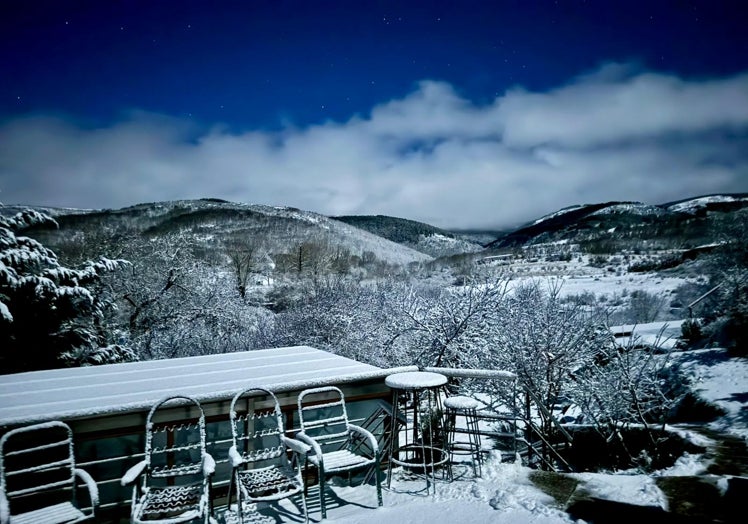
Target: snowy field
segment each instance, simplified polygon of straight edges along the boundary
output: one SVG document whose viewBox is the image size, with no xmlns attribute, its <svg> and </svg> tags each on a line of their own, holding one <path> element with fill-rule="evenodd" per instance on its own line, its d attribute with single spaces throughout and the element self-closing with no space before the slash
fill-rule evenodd
<svg viewBox="0 0 748 524">
<path fill-rule="evenodd" d="M 565 297 L 593 293 L 597 298 L 604 297 L 610 299 L 626 295 L 634 291 L 644 291 L 658 295 L 670 295 L 680 286 L 690 280 L 683 277 L 664 277 L 655 273 L 617 273 L 587 266 L 576 265 L 571 268 L 563 266 L 563 274 L 543 274 L 537 269 L 544 267 L 544 264 L 533 264 L 533 269 L 526 272 L 518 272 L 511 274 L 510 287 L 531 282 L 538 282 L 544 285 L 560 285 L 560 294 Z"/>
<path fill-rule="evenodd" d="M 474 478 L 469 468 L 460 465 L 455 469 L 456 479 L 452 482 L 437 480 L 435 493 L 424 494 L 425 483 L 422 479 L 406 478 L 400 471 L 394 474 L 391 489 L 383 489 L 384 507 L 377 508 L 375 486 L 333 486 L 327 493 L 328 523 L 375 524 L 387 523 L 430 524 L 447 522 L 517 524 L 567 524 L 574 521 L 553 498 L 534 485 L 530 478 L 532 470 L 517 464 L 500 462 L 498 455 L 491 455 L 484 465 L 482 478 Z M 725 409 L 728 414 L 709 426 L 748 438 L 748 421 L 745 416 L 748 405 L 748 359 L 728 359 L 723 348 L 688 352 L 678 352 L 674 355 L 682 361 L 699 395 Z M 648 476 L 627 470 L 616 474 L 594 473 L 578 473 L 570 475 L 580 482 L 576 490 L 583 490 L 591 496 L 606 500 L 667 509 L 667 499 L 655 483 L 655 476 L 699 475 L 705 471 L 707 464 L 701 455 L 685 454 L 671 467 Z M 280 506 L 261 508 L 254 522 L 267 524 L 281 522 L 301 522 L 298 507 L 284 500 Z M 320 522 L 316 491 L 309 491 L 310 521 Z M 678 432 L 698 444 L 705 444 L 705 438 L 684 428 L 677 428 Z M 219 522 L 230 522 L 234 520 L 219 513 Z"/>
</svg>

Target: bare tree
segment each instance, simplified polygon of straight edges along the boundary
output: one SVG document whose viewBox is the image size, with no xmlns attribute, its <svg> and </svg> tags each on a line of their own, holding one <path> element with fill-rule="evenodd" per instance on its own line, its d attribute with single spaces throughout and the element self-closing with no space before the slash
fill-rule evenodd
<svg viewBox="0 0 748 524">
<path fill-rule="evenodd" d="M 260 273 L 268 268 L 269 255 L 262 241 L 247 237 L 242 239 L 235 238 L 229 241 L 224 244 L 224 250 L 229 260 L 230 266 L 234 274 L 236 282 L 236 288 L 241 298 L 246 298 L 247 290 L 253 275 Z"/>
</svg>

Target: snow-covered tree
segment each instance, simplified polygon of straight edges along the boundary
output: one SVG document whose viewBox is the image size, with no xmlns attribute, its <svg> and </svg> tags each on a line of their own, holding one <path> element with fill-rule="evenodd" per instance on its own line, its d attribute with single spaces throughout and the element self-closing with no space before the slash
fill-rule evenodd
<svg viewBox="0 0 748 524">
<path fill-rule="evenodd" d="M 404 349 L 411 354 L 409 364 L 442 367 L 481 367 L 486 353 L 493 350 L 487 342 L 496 326 L 496 315 L 506 295 L 507 282 L 500 280 L 478 281 L 474 280 L 463 286 L 442 288 L 430 287 L 411 287 L 407 295 L 398 305 L 404 320 L 400 337 Z"/>
<path fill-rule="evenodd" d="M 176 233 L 152 238 L 140 237 L 128 239 L 126 255 L 134 262 L 125 270 L 106 279 L 117 299 L 118 311 L 116 322 L 127 343 L 141 359 L 171 358 L 251 349 L 255 348 L 256 333 L 271 314 L 262 308 L 249 306 L 236 290 L 236 275 L 227 269 L 221 260 L 215 266 L 196 256 L 189 240 Z"/>
<path fill-rule="evenodd" d="M 515 407 L 515 415 L 522 420 L 530 438 L 534 440 L 534 434 L 540 434 L 545 442 L 554 442 L 559 432 L 558 421 L 559 409 L 568 404 L 574 385 L 572 378 L 576 369 L 593 363 L 596 356 L 606 344 L 610 344 L 612 336 L 603 323 L 604 317 L 593 312 L 581 304 L 562 300 L 560 286 L 550 282 L 546 287 L 539 281 L 515 287 L 484 321 L 484 341 L 471 357 L 476 367 L 511 371 L 516 374 L 519 388 L 509 391 L 504 384 L 488 382 L 484 384 L 485 389 L 501 407 Z M 543 443 L 541 455 L 547 463 L 551 461 L 551 449 Z"/>
<path fill-rule="evenodd" d="M 111 343 L 108 329 L 103 322 L 107 311 L 113 304 L 107 296 L 93 293 L 89 287 L 95 284 L 102 274 L 113 271 L 123 265 L 124 261 L 103 258 L 96 262 L 89 261 L 76 270 L 60 265 L 55 253 L 37 241 L 21 234 L 32 227 L 42 225 L 58 226 L 51 217 L 33 210 L 26 210 L 11 217 L 0 217 L 0 370 L 4 373 L 59 367 L 66 364 L 86 364 L 119 361 L 130 357 L 126 349 Z"/>
<path fill-rule="evenodd" d="M 712 313 L 706 315 L 709 324 L 705 330 L 719 343 L 727 346 L 738 356 L 748 356 L 748 208 L 735 213 L 729 220 L 718 221 L 717 226 L 721 243 L 711 256 L 710 273 L 710 284 L 716 291 L 717 303 Z"/>
<path fill-rule="evenodd" d="M 652 344 L 643 344 L 637 335 L 632 335 L 624 345 L 608 344 L 603 346 L 593 362 L 575 371 L 573 376 L 574 384 L 572 391 L 573 401 L 580 406 L 586 423 L 592 426 L 606 443 L 614 443 L 619 450 L 627 455 L 630 462 L 646 467 L 640 460 L 652 458 L 650 453 L 640 457 L 630 449 L 627 439 L 628 429 L 632 427 L 640 428 L 648 439 L 649 450 L 656 456 L 661 442 L 661 431 L 672 409 L 684 395 L 683 380 L 676 365 L 661 348 L 664 341 L 661 334 Z"/>
<path fill-rule="evenodd" d="M 264 333 L 263 344 L 267 346 L 306 344 L 365 362 L 386 367 L 400 363 L 403 356 L 403 351 L 392 349 L 397 337 L 393 331 L 399 325 L 396 311 L 392 304 L 404 294 L 404 285 L 390 281 L 381 281 L 370 283 L 362 283 L 340 275 L 330 275 L 324 278 L 310 279 L 286 290 L 283 301 L 283 309 L 274 316 L 272 328 Z"/>
</svg>

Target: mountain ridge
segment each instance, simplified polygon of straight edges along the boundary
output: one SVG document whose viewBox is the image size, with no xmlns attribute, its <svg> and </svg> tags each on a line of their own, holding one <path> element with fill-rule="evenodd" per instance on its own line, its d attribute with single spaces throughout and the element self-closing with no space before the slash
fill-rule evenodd
<svg viewBox="0 0 748 524">
<path fill-rule="evenodd" d="M 748 207 L 748 193 L 718 193 L 698 196 L 660 204 L 650 204 L 634 201 L 612 201 L 600 203 L 570 205 L 550 213 L 490 240 L 490 233 L 481 233 L 483 242 L 464 233 L 442 229 L 423 222 L 384 215 L 356 215 L 328 216 L 291 207 L 234 202 L 211 198 L 141 203 L 118 209 L 84 209 L 13 205 L 0 206 L 0 214 L 9 215 L 29 207 L 44 212 L 61 222 L 61 228 L 90 228 L 98 221 L 112 229 L 133 227 L 145 235 L 172 233 L 189 230 L 201 237 L 207 238 L 218 228 L 224 227 L 230 236 L 245 234 L 263 235 L 263 226 L 280 233 L 280 242 L 291 243 L 318 236 L 325 242 L 342 245 L 359 257 L 368 252 L 380 252 L 387 263 L 405 264 L 464 253 L 474 253 L 520 247 L 539 243 L 564 241 L 592 243 L 625 238 L 656 241 L 664 239 L 668 235 L 683 235 L 691 245 L 708 240 L 707 229 L 715 216 Z"/>
</svg>

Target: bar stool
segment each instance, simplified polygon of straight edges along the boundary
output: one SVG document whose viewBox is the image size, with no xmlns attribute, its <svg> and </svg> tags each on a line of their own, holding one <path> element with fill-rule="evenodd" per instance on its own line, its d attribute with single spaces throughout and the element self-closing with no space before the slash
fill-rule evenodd
<svg viewBox="0 0 748 524">
<path fill-rule="evenodd" d="M 480 436 L 477 413 L 480 403 L 475 399 L 464 396 L 453 396 L 444 400 L 445 413 L 448 426 L 447 447 L 449 454 L 449 466 L 448 470 L 450 479 L 454 479 L 452 469 L 455 455 L 469 455 L 475 477 L 482 477 L 482 457 Z M 465 422 L 465 428 L 457 428 L 457 416 L 464 418 Z M 457 432 L 466 434 L 467 440 L 457 440 Z"/>
<path fill-rule="evenodd" d="M 442 422 L 443 410 L 441 400 L 442 389 L 447 383 L 447 377 L 439 373 L 427 372 L 405 372 L 387 376 L 384 383 L 392 389 L 392 397 L 393 415 L 399 411 L 405 415 L 405 426 L 399 431 L 391 431 L 390 436 L 388 474 L 388 489 L 391 485 L 393 463 L 414 472 L 423 472 L 426 480 L 426 490 L 428 494 L 430 481 L 435 495 L 436 469 L 447 462 L 449 455 L 446 449 L 446 437 Z"/>
</svg>

